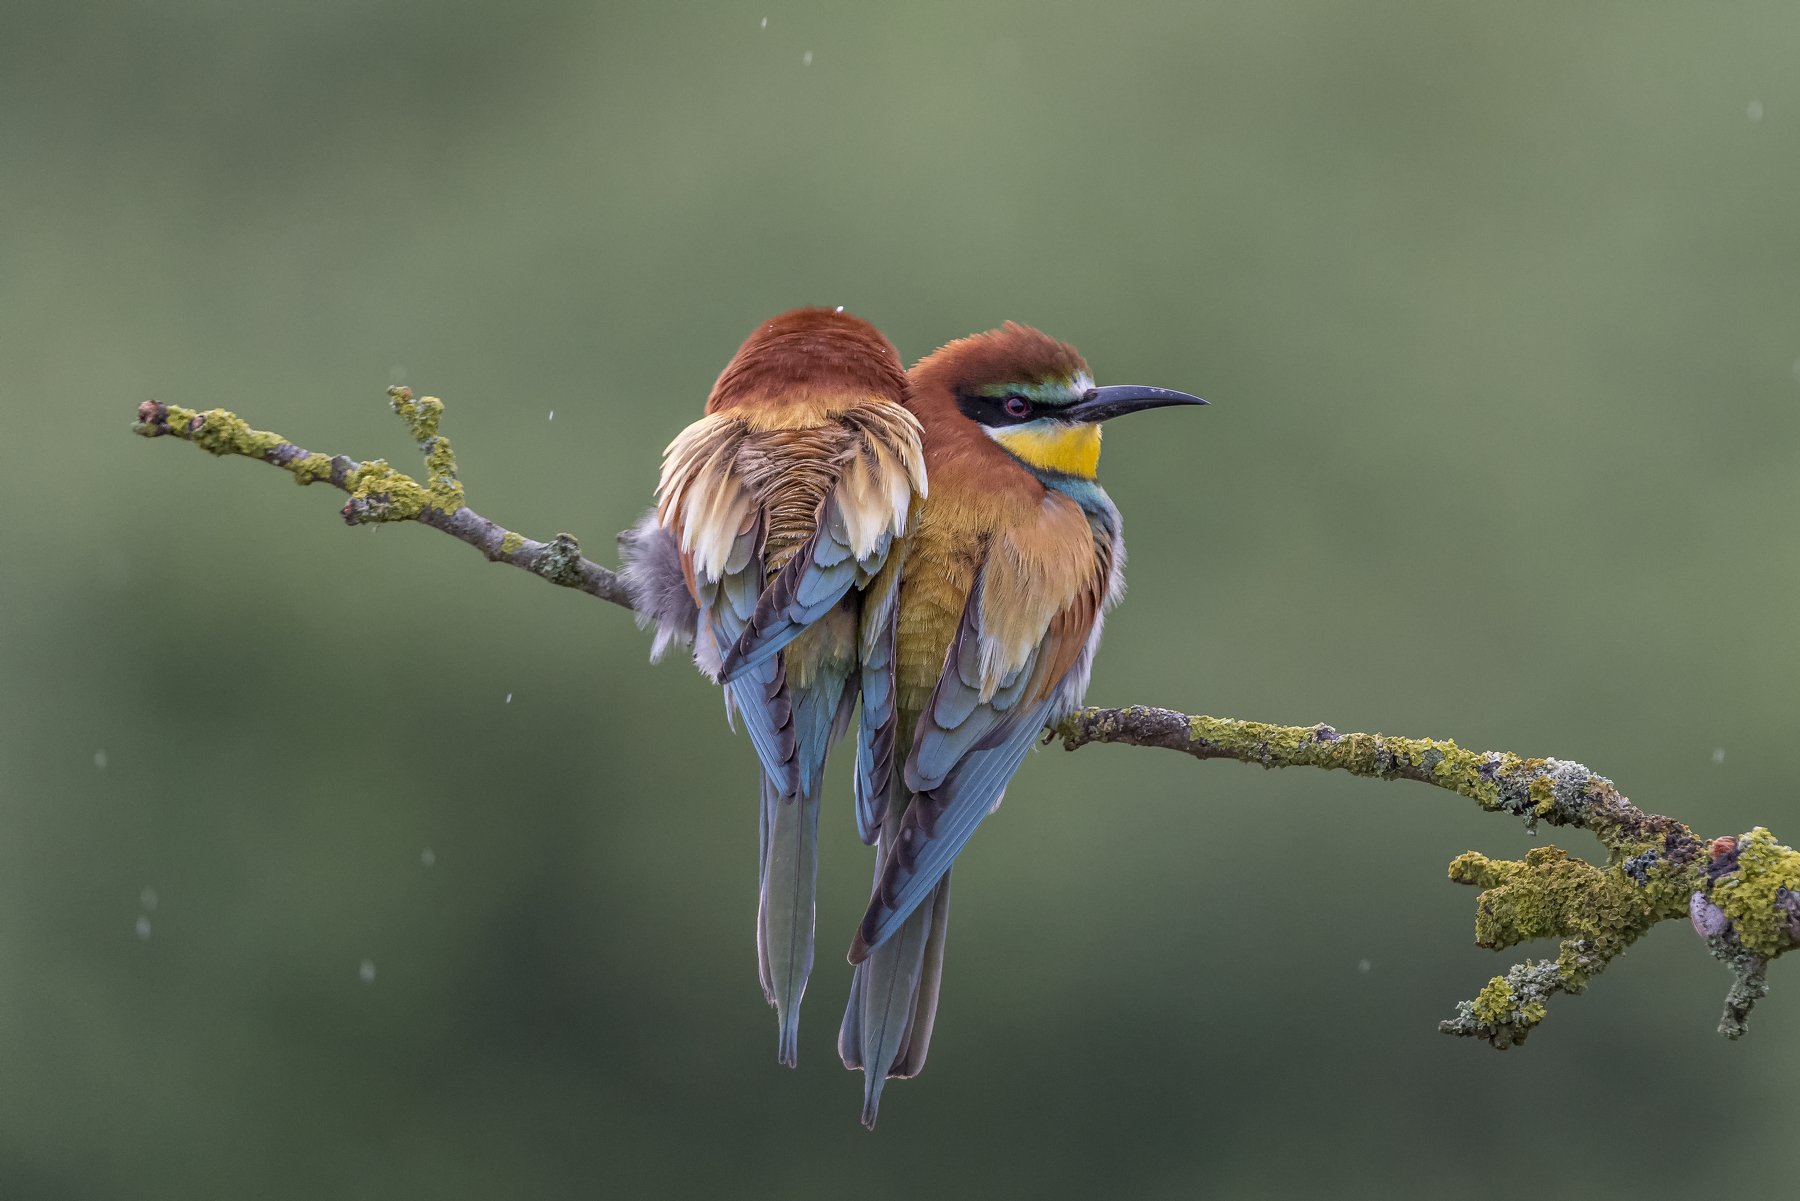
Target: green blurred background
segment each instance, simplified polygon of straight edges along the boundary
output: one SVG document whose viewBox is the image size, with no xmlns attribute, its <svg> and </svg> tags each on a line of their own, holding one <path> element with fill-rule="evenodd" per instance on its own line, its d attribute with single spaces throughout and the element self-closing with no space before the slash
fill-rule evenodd
<svg viewBox="0 0 1800 1201">
<path fill-rule="evenodd" d="M 796 1073 L 783 1072 L 755 978 L 753 757 L 690 669 L 645 664 L 647 641 L 618 610 L 538 583 L 421 528 L 344 529 L 338 494 L 127 431 L 139 399 L 228 407 L 313 449 L 415 462 L 382 391 L 394 381 L 443 397 L 473 505 L 537 537 L 568 528 L 600 558 L 648 499 L 659 453 L 756 320 L 797 303 L 842 304 L 880 324 L 907 357 L 1013 317 L 1079 344 L 1102 379 L 1192 389 L 1216 407 L 1120 424 L 1102 468 L 1132 538 L 1132 595 L 1110 624 L 1091 699 L 1421 735 L 1584 761 L 1703 833 L 1800 829 L 1795 773 L 1800 397 L 1800 11 L 1792 4 L 844 4 L 12 3 L 0 10 L 0 614 L 0 1196 L 13 1199 L 760 1196 L 1676 1197 L 1723 1183 L 1781 1193 L 1748 1167 L 1792 1140 L 1800 980 L 1785 962 L 1744 1043 L 1712 1033 L 1728 978 L 1685 928 L 1664 927 L 1510 1054 L 1435 1034 L 1434 1023 L 1513 959 L 1472 947 L 1473 894 L 1444 881 L 1453 854 L 1529 847 L 1522 828 L 1428 789 L 1102 748 L 1036 754 L 962 863 L 939 1030 L 925 1076 L 893 1087 L 872 1137 L 833 1046 L 869 864 L 841 804 L 828 815 L 820 948 Z"/>
</svg>

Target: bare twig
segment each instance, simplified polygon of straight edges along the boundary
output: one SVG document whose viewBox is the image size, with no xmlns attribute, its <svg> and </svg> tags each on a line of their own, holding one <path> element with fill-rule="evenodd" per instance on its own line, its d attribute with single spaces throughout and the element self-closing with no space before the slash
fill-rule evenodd
<svg viewBox="0 0 1800 1201">
<path fill-rule="evenodd" d="M 1493 860 L 1471 851 L 1450 863 L 1450 879 L 1484 889 L 1477 901 L 1476 942 L 1497 949 L 1545 936 L 1562 939 L 1557 959 L 1522 963 L 1493 978 L 1439 1028 L 1505 1048 L 1523 1041 L 1544 1017 L 1548 1000 L 1557 993 L 1577 993 L 1651 926 L 1686 915 L 1711 952 L 1734 972 L 1719 1032 L 1740 1037 L 1751 1006 L 1767 992 L 1766 964 L 1800 944 L 1800 857 L 1760 826 L 1742 835 L 1702 840 L 1680 821 L 1642 812 L 1605 779 L 1576 762 L 1464 750 L 1453 742 L 1338 732 L 1328 726 L 1282 726 L 1137 707 L 1080 710 L 1046 733 L 1071 750 L 1100 741 L 1174 749 L 1200 759 L 1231 759 L 1268 767 L 1310 766 L 1381 779 L 1411 779 L 1460 794 L 1490 811 L 1512 813 L 1531 825 L 1571 826 L 1591 832 L 1607 851 L 1604 865 L 1591 865 L 1552 846 L 1535 847 L 1522 861 Z M 178 436 L 216 455 L 239 455 L 279 466 L 302 484 L 325 482 L 351 495 L 341 514 L 350 525 L 413 520 L 451 534 L 489 557 L 629 609 L 633 600 L 618 574 L 585 558 L 570 534 L 539 543 L 507 530 L 465 506 L 449 442 L 437 432 L 443 402 L 394 387 L 389 398 L 427 459 L 424 484 L 378 460 L 366 462 L 309 452 L 277 434 L 255 430 L 224 408 L 198 412 L 149 400 L 139 406 L 134 431 L 147 437 Z"/>
<path fill-rule="evenodd" d="M 564 532 L 543 543 L 508 530 L 464 505 L 450 440 L 437 433 L 443 403 L 432 396 L 415 401 L 409 388 L 391 388 L 388 393 L 394 410 L 406 421 L 426 460 L 428 474 L 425 484 L 378 459 L 365 462 L 307 451 L 280 435 L 253 429 L 228 409 L 196 411 L 148 400 L 139 405 L 134 432 L 146 437 L 174 436 L 193 443 L 215 455 L 236 455 L 279 466 L 301 484 L 327 483 L 351 495 L 340 514 L 348 525 L 415 521 L 442 531 L 482 552 L 489 560 L 516 566 L 561 586 L 570 587 L 630 609 L 630 594 L 616 573 L 582 556 L 577 539 Z"/>
</svg>

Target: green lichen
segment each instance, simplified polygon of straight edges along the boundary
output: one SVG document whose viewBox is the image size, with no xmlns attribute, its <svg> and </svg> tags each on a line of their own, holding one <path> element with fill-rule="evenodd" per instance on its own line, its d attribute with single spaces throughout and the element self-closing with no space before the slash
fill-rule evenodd
<svg viewBox="0 0 1800 1201">
<path fill-rule="evenodd" d="M 415 401 L 411 389 L 403 386 L 388 388 L 391 407 L 407 424 L 415 442 L 424 443 L 437 435 L 438 426 L 444 410 L 443 402 L 437 397 L 426 397 Z"/>
<path fill-rule="evenodd" d="M 287 470 L 293 474 L 298 484 L 305 485 L 317 482 L 330 481 L 332 458 L 324 454 L 310 453 L 304 457 L 287 464 Z"/>
<path fill-rule="evenodd" d="M 1507 755 L 1496 773 L 1496 757 L 1466 750 L 1450 740 L 1412 739 L 1360 733 L 1339 734 L 1328 726 L 1293 727 L 1195 715 L 1188 718 L 1189 741 L 1209 744 L 1236 758 L 1270 767 L 1299 765 L 1341 770 L 1360 776 L 1386 779 L 1415 778 L 1455 791 L 1490 809 L 1502 807 L 1503 798 L 1496 777 L 1529 762 Z"/>
<path fill-rule="evenodd" d="M 1473 851 L 1454 859 L 1448 872 L 1452 881 L 1484 888 L 1477 901 L 1476 944 L 1495 950 L 1538 938 L 1563 938 L 1556 965 L 1568 991 L 1578 991 L 1656 922 L 1682 913 L 1686 905 L 1669 896 L 1661 905 L 1646 888 L 1617 867 L 1597 868 L 1551 845 L 1530 850 L 1523 861 L 1494 860 Z"/>
<path fill-rule="evenodd" d="M 1503 976 L 1496 976 L 1472 999 L 1471 1006 L 1473 1014 L 1487 1024 L 1495 1024 L 1509 1020 L 1515 1011 L 1516 998 Z"/>
<path fill-rule="evenodd" d="M 1283 726 L 1138 707 L 1116 710 L 1081 710 L 1053 729 L 1070 749 L 1096 741 L 1172 747 L 1201 758 L 1230 758 L 1267 767 L 1313 766 L 1372 778 L 1420 780 L 1470 798 L 1487 810 L 1513 813 L 1527 822 L 1587 829 L 1606 849 L 1604 864 L 1585 863 L 1552 846 L 1534 849 L 1521 861 L 1494 860 L 1472 851 L 1450 866 L 1452 880 L 1482 887 L 1476 914 L 1477 942 L 1496 949 L 1543 937 L 1561 940 L 1557 958 L 1519 964 L 1495 979 L 1441 1028 L 1451 1033 L 1480 1037 L 1499 1047 L 1512 1046 L 1544 1018 L 1551 996 L 1579 991 L 1655 924 L 1688 916 L 1690 896 L 1710 894 L 1729 921 L 1724 936 L 1707 940 L 1737 976 L 1721 1030 L 1736 1038 L 1751 1005 L 1765 988 L 1762 974 L 1766 961 L 1800 944 L 1800 856 L 1761 829 L 1714 845 L 1730 844 L 1729 865 L 1679 821 L 1645 813 L 1620 794 L 1611 781 L 1572 761 L 1465 750 L 1452 741 L 1341 733 L 1328 726 Z"/>
<path fill-rule="evenodd" d="M 1514 990 L 1505 976 L 1496 976 L 1478 993 L 1471 1003 L 1472 1014 L 1491 1027 L 1503 1024 L 1530 1026 L 1540 1023 L 1548 1011 L 1542 1000 L 1521 998 Z"/>
<path fill-rule="evenodd" d="M 1776 842 L 1770 830 L 1759 826 L 1738 839 L 1736 868 L 1712 883 L 1711 900 L 1730 917 L 1738 941 L 1750 951 L 1764 958 L 1772 958 L 1794 945 L 1789 932 L 1786 912 L 1776 904 L 1781 890 L 1800 891 L 1800 853 Z"/>
<path fill-rule="evenodd" d="M 219 408 L 198 412 L 170 405 L 168 425 L 182 436 L 214 455 L 238 455 L 266 460 L 280 447 L 287 444 L 282 435 L 254 429 L 231 411 Z"/>
<path fill-rule="evenodd" d="M 527 542 L 526 538 L 516 532 L 508 531 L 503 536 L 500 545 L 500 550 L 503 555 L 510 556 L 517 553 Z"/>
<path fill-rule="evenodd" d="M 352 497 L 358 523 L 392 522 L 416 519 L 431 501 L 427 490 L 411 477 L 395 470 L 383 460 L 376 459 L 362 464 L 345 484 Z"/>
<path fill-rule="evenodd" d="M 575 537 L 565 532 L 559 532 L 545 547 L 531 569 L 554 584 L 570 587 L 580 586 L 582 580 L 581 566 L 582 558 L 578 541 Z"/>
<path fill-rule="evenodd" d="M 424 443 L 428 473 L 428 491 L 432 506 L 445 512 L 453 512 L 464 505 L 464 490 L 456 475 L 456 464 L 449 439 L 437 435 Z"/>
<path fill-rule="evenodd" d="M 1439 1024 L 1441 1032 L 1462 1036 L 1479 1038 L 1502 1050 L 1521 1043 L 1546 1017 L 1548 999 L 1559 992 L 1573 991 L 1550 960 L 1516 964 L 1505 975 L 1492 978 L 1473 999 L 1459 1003 L 1457 1016 Z"/>
<path fill-rule="evenodd" d="M 1484 773 L 1487 757 L 1456 747 L 1452 741 L 1448 745 L 1451 749 L 1433 770 L 1433 782 L 1475 801 L 1485 809 L 1498 808 L 1500 801 L 1499 789 L 1492 779 Z"/>
<path fill-rule="evenodd" d="M 456 462 L 450 441 L 437 433 L 444 410 L 444 403 L 437 397 L 426 397 L 415 400 L 410 388 L 393 386 L 388 391 L 392 408 L 406 423 L 425 460 L 427 469 L 426 494 L 429 507 L 448 513 L 456 511 L 464 505 L 464 490 L 458 478 Z"/>
</svg>

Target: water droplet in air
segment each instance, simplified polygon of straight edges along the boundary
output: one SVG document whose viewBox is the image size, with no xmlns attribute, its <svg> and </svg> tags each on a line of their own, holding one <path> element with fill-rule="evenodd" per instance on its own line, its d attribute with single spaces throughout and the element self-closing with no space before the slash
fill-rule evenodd
<svg viewBox="0 0 1800 1201">
<path fill-rule="evenodd" d="M 365 984 L 372 984 L 376 977 L 376 967 L 372 960 L 364 959 L 359 966 L 359 979 Z"/>
<path fill-rule="evenodd" d="M 837 305 L 834 311 L 840 314 L 844 312 L 844 305 Z"/>
<path fill-rule="evenodd" d="M 147 916 L 140 915 L 136 920 L 135 929 L 137 937 L 141 940 L 148 940 L 152 934 L 152 923 Z"/>
<path fill-rule="evenodd" d="M 420 862 L 423 867 L 429 868 L 435 865 L 436 859 L 435 853 L 431 847 L 425 847 L 420 853 Z"/>
<path fill-rule="evenodd" d="M 1759 100 L 1750 100 L 1746 107 L 1746 117 L 1753 123 L 1760 122 L 1764 115 L 1764 106 Z"/>
<path fill-rule="evenodd" d="M 1364 958 L 1358 961 L 1357 969 L 1360 974 L 1367 974 L 1371 971 L 1372 965 L 1370 959 Z"/>
<path fill-rule="evenodd" d="M 813 59 L 813 52 L 809 50 L 804 52 L 802 61 L 804 66 L 811 66 Z"/>
<path fill-rule="evenodd" d="M 95 767 L 99 769 L 106 769 L 108 761 L 105 750 L 99 750 L 94 753 L 93 760 Z"/>
<path fill-rule="evenodd" d="M 1715 765 L 1722 764 L 1725 758 L 1725 749 L 1721 747 L 1716 747 L 1712 753 L 1712 761 Z"/>
<path fill-rule="evenodd" d="M 513 694 L 509 692 L 506 696 L 504 703 L 509 704 L 511 703 L 513 698 Z"/>
<path fill-rule="evenodd" d="M 157 908 L 159 901 L 159 896 L 154 888 L 146 886 L 140 893 L 140 904 L 145 910 L 153 911 Z"/>
<path fill-rule="evenodd" d="M 554 409 L 549 412 L 548 420 L 553 422 L 554 418 Z"/>
<path fill-rule="evenodd" d="M 768 25 L 768 18 L 764 16 L 761 20 L 760 27 L 766 29 Z"/>
</svg>

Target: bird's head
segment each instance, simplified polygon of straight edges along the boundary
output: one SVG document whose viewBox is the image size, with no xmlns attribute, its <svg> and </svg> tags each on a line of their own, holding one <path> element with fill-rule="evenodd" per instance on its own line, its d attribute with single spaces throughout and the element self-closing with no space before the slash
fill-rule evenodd
<svg viewBox="0 0 1800 1201">
<path fill-rule="evenodd" d="M 816 420 L 816 411 L 874 399 L 902 403 L 907 380 L 899 356 L 889 341 L 869 323 L 839 308 L 808 307 L 785 312 L 760 324 L 747 338 L 716 381 L 707 405 L 707 413 L 734 411 L 756 415 L 759 420 L 783 423 L 779 410 L 792 410 L 797 421 Z"/>
<path fill-rule="evenodd" d="M 1096 476 L 1103 421 L 1123 414 L 1172 405 L 1204 405 L 1202 398 L 1166 389 L 1131 385 L 1096 387 L 1086 363 L 1074 348 L 1030 327 L 1009 322 L 1000 328 L 953 341 L 919 362 L 910 373 L 911 392 L 922 419 L 967 420 L 1034 472 L 1090 480 Z"/>
</svg>

